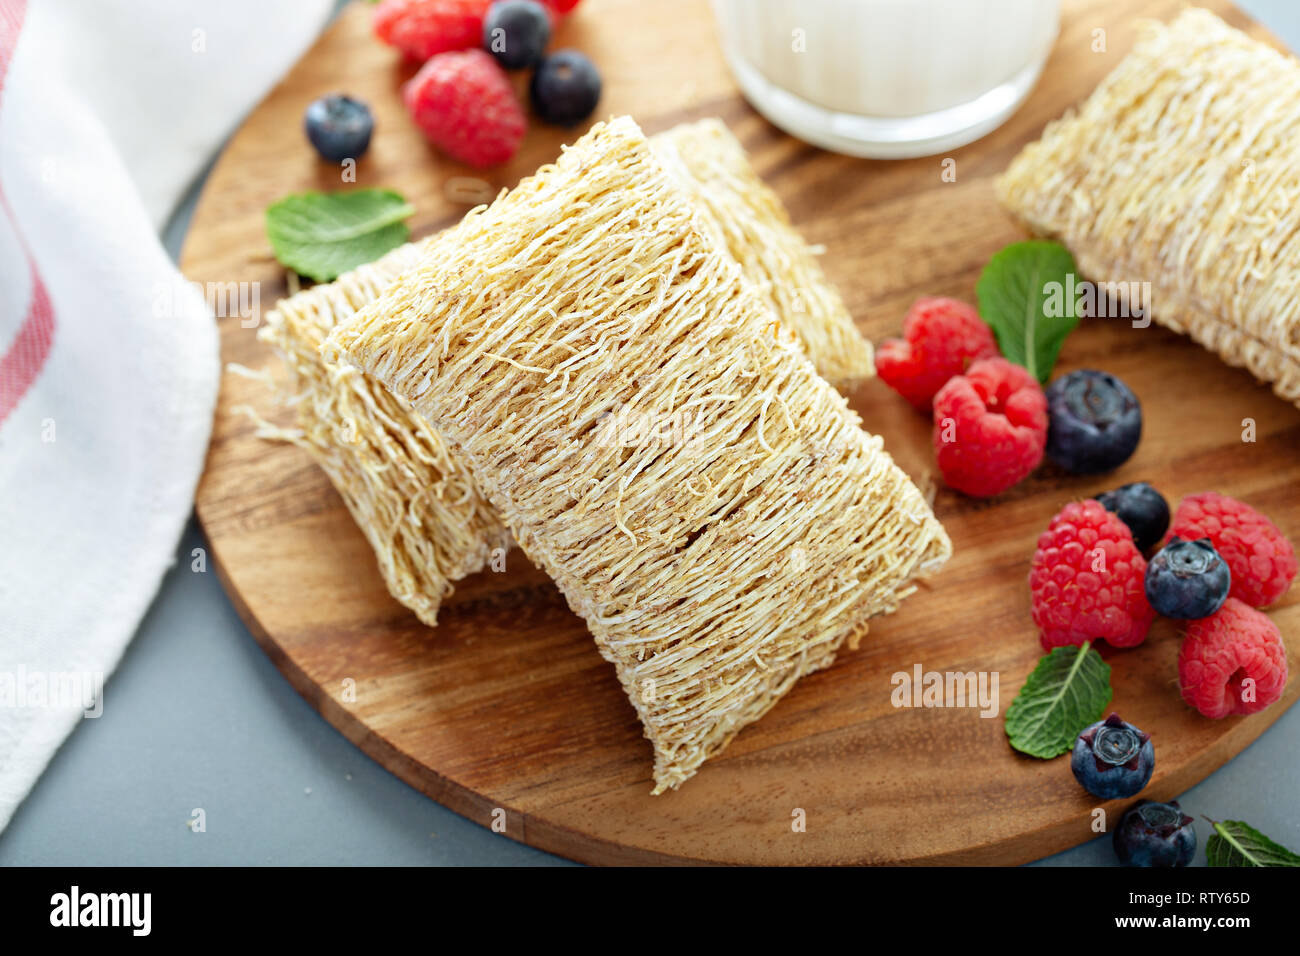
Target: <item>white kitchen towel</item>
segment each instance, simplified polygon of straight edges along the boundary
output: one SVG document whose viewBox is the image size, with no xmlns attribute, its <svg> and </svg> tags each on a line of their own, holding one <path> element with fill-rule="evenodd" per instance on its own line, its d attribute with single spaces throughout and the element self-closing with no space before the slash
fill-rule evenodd
<svg viewBox="0 0 1300 956">
<path fill-rule="evenodd" d="M 0 830 L 78 720 L 113 708 L 101 687 L 124 651 L 169 565 L 190 510 L 210 431 L 219 367 L 216 325 L 200 291 L 184 284 L 159 243 L 158 229 L 221 140 L 306 49 L 332 9 L 332 0 L 0 0 Z"/>
</svg>

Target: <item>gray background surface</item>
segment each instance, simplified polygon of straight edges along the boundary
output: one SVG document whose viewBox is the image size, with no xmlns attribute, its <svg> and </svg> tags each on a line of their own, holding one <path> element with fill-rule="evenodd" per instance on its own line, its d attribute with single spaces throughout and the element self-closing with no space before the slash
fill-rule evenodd
<svg viewBox="0 0 1300 956">
<path fill-rule="evenodd" d="M 246 864 L 563 865 L 566 861 L 521 845 L 443 809 L 369 760 L 300 698 L 259 649 L 227 600 L 214 572 L 191 572 L 190 551 L 205 544 L 193 520 L 178 548 L 178 558 L 122 662 L 106 685 L 103 717 L 81 722 L 0 838 L 1 865 Z M 1200 817 L 1244 819 L 1281 843 L 1300 850 L 1300 707 L 1294 707 L 1252 746 L 1181 799 L 1184 809 L 1198 817 L 1199 864 L 1209 827 Z M 1300 51 L 1300 5 L 1292 0 L 1240 0 L 1242 6 Z M 1110 865 L 1116 862 L 1105 837 L 1039 862 L 1044 865 Z M 177 257 L 198 190 L 197 185 L 166 231 L 165 244 Z M 206 833 L 193 833 L 187 824 L 195 807 L 206 811 Z"/>
</svg>

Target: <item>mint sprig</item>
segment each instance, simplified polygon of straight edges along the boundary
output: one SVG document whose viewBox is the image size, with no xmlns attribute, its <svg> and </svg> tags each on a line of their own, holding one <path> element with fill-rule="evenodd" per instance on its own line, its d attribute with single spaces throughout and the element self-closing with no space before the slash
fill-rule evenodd
<svg viewBox="0 0 1300 956">
<path fill-rule="evenodd" d="M 1300 856 L 1270 839 L 1244 822 L 1231 821 L 1213 822 L 1215 833 L 1211 835 L 1206 845 L 1207 864 L 1213 867 L 1300 867 Z"/>
<path fill-rule="evenodd" d="M 1023 366 L 1042 383 L 1046 384 L 1066 337 L 1078 324 L 1077 292 L 1069 277 L 1076 273 L 1073 256 L 1059 242 L 1030 240 L 1009 245 L 994 255 L 984 269 L 976 286 L 979 315 L 994 331 L 1001 352 L 1010 361 Z"/>
<path fill-rule="evenodd" d="M 1110 682 L 1110 667 L 1087 642 L 1080 646 L 1057 647 L 1041 659 L 1006 712 L 1005 729 L 1012 747 L 1031 756 L 1046 759 L 1055 757 L 1072 749 L 1077 736 L 1083 729 L 1099 720 L 1112 697 Z"/>
<path fill-rule="evenodd" d="M 397 192 L 380 189 L 360 189 L 335 193 L 309 192 L 287 196 L 268 207 L 265 216 L 266 231 L 277 260 L 289 269 L 318 281 L 331 281 L 343 273 L 374 260 L 409 240 L 409 230 L 404 221 L 415 209 Z"/>
</svg>

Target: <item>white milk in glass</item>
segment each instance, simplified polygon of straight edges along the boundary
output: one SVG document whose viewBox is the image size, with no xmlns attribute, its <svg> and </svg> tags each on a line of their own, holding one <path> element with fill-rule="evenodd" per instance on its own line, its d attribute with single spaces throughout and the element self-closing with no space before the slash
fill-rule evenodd
<svg viewBox="0 0 1300 956">
<path fill-rule="evenodd" d="M 1059 0 L 713 0 L 722 43 L 733 72 L 751 104 L 778 126 L 817 145 L 856 155 L 887 158 L 927 155 L 960 146 L 990 132 L 1011 115 L 1032 89 L 1054 44 L 1058 28 Z"/>
</svg>

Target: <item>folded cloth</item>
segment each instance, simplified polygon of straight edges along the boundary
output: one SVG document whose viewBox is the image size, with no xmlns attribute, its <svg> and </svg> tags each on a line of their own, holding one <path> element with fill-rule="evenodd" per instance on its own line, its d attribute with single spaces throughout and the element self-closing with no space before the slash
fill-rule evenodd
<svg viewBox="0 0 1300 956">
<path fill-rule="evenodd" d="M 158 231 L 188 183 L 238 120 L 303 51 L 330 12 L 329 0 L 280 5 L 244 0 L 178 4 L 165 1 L 0 0 L 0 422 L 0 824 L 2 828 L 78 719 L 102 711 L 102 682 L 120 658 L 170 562 L 189 513 L 208 439 L 219 365 L 216 329 L 203 293 L 183 281 L 160 245 Z"/>
</svg>

